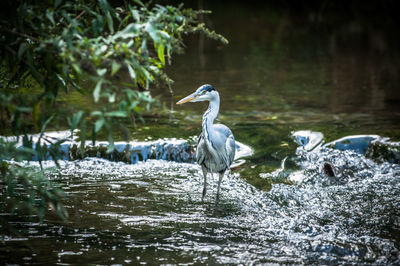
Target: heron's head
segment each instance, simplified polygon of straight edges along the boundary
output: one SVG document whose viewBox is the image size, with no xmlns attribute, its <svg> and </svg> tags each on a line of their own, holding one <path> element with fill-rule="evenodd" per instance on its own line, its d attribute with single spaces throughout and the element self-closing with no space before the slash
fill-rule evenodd
<svg viewBox="0 0 400 266">
<path fill-rule="evenodd" d="M 188 102 L 189 102 L 210 101 L 214 99 L 219 96 L 217 91 L 216 91 L 214 87 L 208 84 L 205 84 L 200 87 L 193 93 L 189 95 L 177 102 L 177 104 L 182 104 Z"/>
</svg>

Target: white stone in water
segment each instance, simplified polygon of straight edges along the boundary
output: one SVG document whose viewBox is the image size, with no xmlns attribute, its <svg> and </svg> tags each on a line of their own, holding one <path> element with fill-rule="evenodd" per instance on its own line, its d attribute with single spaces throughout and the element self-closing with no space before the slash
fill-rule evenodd
<svg viewBox="0 0 400 266">
<path fill-rule="evenodd" d="M 321 132 L 317 132 L 308 130 L 304 130 L 300 131 L 292 132 L 292 137 L 297 144 L 301 145 L 305 150 L 310 151 L 317 147 L 321 146 L 323 142 L 323 135 Z"/>
<path fill-rule="evenodd" d="M 238 141 L 235 141 L 236 147 L 235 160 L 246 157 L 251 156 L 254 152 L 254 151 L 251 147 L 244 144 Z"/>
</svg>

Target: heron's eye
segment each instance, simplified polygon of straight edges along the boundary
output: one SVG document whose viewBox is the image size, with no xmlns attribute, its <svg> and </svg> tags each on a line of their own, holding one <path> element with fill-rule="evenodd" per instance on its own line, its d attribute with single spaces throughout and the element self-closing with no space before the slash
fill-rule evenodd
<svg viewBox="0 0 400 266">
<path fill-rule="evenodd" d="M 208 91 L 203 91 L 202 90 L 201 95 L 205 95 L 207 92 Z"/>
</svg>

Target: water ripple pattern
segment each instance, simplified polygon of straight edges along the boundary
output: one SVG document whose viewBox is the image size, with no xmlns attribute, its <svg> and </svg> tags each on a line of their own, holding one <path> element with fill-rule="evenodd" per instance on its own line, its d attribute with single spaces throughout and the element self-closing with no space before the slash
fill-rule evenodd
<svg viewBox="0 0 400 266">
<path fill-rule="evenodd" d="M 369 263 L 373 264 L 400 263 L 399 256 L 400 202 L 399 167 L 393 168 L 392 172 L 362 174 L 362 178 L 350 178 L 344 182 L 335 183 L 311 182 L 317 178 L 326 178 L 316 170 L 302 173 L 305 181 L 298 185 L 277 184 L 268 192 L 258 190 L 244 181 L 238 174 L 223 178 L 220 205 L 214 206 L 214 198 L 217 181 L 216 176 L 208 181 L 210 190 L 204 202 L 201 201 L 202 178 L 199 167 L 193 164 L 153 160 L 129 164 L 96 158 L 88 158 L 78 161 L 64 161 L 61 170 L 48 169 L 49 176 L 61 183 L 70 196 L 67 205 L 70 211 L 72 224 L 47 227 L 30 223 L 29 243 L 33 246 L 40 243 L 39 249 L 53 250 L 53 262 L 64 263 L 78 263 L 80 254 L 90 259 L 88 263 L 150 263 L 216 264 L 301 263 Z M 40 255 L 30 259 L 40 262 Z M 7 243 L 19 241 L 10 238 Z M 362 165 L 367 168 L 377 166 Z"/>
</svg>

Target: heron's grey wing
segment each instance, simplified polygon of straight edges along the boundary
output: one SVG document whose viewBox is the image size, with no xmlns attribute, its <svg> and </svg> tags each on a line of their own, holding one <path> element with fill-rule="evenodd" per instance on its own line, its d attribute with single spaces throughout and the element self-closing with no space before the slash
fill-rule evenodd
<svg viewBox="0 0 400 266">
<path fill-rule="evenodd" d="M 227 138 L 232 135 L 233 135 L 231 130 L 226 126 L 222 124 L 214 124 L 213 126 L 214 130 L 218 131 L 219 133 L 223 135 Z"/>
<path fill-rule="evenodd" d="M 226 149 L 228 157 L 229 166 L 231 165 L 234 160 L 235 156 L 236 147 L 235 140 L 233 134 L 231 134 L 228 138 L 226 142 Z"/>
<path fill-rule="evenodd" d="M 235 140 L 231 130 L 226 126 L 221 124 L 214 124 L 214 129 L 219 132 L 222 137 L 222 138 L 224 145 L 224 153 L 223 151 L 219 152 L 220 155 L 223 159 L 228 168 L 229 168 L 233 161 L 235 156 Z"/>
</svg>

